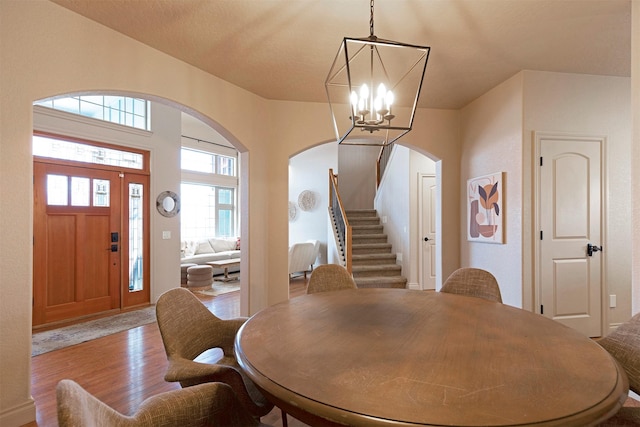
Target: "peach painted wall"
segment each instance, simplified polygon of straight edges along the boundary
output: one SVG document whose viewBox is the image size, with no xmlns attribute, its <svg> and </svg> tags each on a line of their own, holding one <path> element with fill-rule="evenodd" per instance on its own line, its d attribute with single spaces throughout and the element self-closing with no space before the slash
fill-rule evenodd
<svg viewBox="0 0 640 427">
<path fill-rule="evenodd" d="M 241 311 L 247 315 L 288 298 L 287 258 L 288 236 L 288 164 L 290 156 L 307 148 L 333 139 L 330 120 L 318 122 L 318 117 L 328 116 L 328 105 L 322 104 L 268 101 L 208 74 L 45 0 L 18 1 L 0 0 L 0 194 L 0 240 L 11 243 L 0 245 L 0 426 L 20 425 L 35 419 L 35 408 L 30 391 L 31 314 L 32 286 L 32 178 L 31 135 L 33 127 L 32 101 L 60 94 L 107 91 L 141 96 L 180 108 L 216 129 L 240 151 L 241 181 L 240 190 L 243 246 L 241 290 Z M 440 121 L 441 111 L 419 111 L 411 142 L 422 152 L 432 153 L 446 164 L 444 188 L 449 195 L 457 191 L 459 147 L 455 138 L 445 137 L 452 143 L 442 146 L 440 136 L 458 134 L 451 120 Z M 454 242 L 442 250 L 452 255 L 446 261 L 452 265 L 457 263 L 457 222 L 444 225 Z M 171 250 L 159 246 L 152 258 L 179 265 L 179 260 Z M 449 219 L 457 214 L 457 201 L 447 200 L 442 206 Z M 152 292 L 155 297 L 165 289 L 155 284 Z"/>
<path fill-rule="evenodd" d="M 522 74 L 519 73 L 491 90 L 462 109 L 462 143 L 461 172 L 459 192 L 461 211 L 460 222 L 461 232 L 461 266 L 482 268 L 494 274 L 500 286 L 504 303 L 522 308 L 522 181 Z M 504 244 L 493 244 L 467 241 L 466 231 L 467 179 L 504 171 L 503 206 Z"/>
<path fill-rule="evenodd" d="M 632 191 L 631 198 L 633 205 L 633 226 L 632 235 L 637 237 L 633 239 L 632 255 L 632 264 L 633 276 L 632 280 L 633 292 L 632 310 L 634 314 L 640 312 L 640 239 L 636 238 L 640 235 L 640 1 L 634 0 L 632 4 L 632 60 L 631 81 L 632 107 L 631 111 L 633 132 L 631 177 L 632 185 Z"/>
<path fill-rule="evenodd" d="M 602 179 L 605 193 L 602 238 L 604 266 L 603 275 L 604 294 L 603 314 L 605 325 L 604 333 L 629 318 L 631 311 L 631 205 L 629 201 L 631 192 L 631 123 L 630 118 L 631 94 L 630 79 L 625 77 L 601 76 L 529 71 L 524 71 L 524 85 L 523 172 L 525 176 L 523 188 L 525 212 L 531 213 L 535 210 L 532 181 L 534 174 L 533 169 L 540 161 L 532 157 L 535 147 L 534 132 L 588 136 L 604 136 L 603 158 L 604 164 Z M 534 225 L 532 215 L 527 215 L 522 223 L 525 229 Z M 617 303 L 615 308 L 608 308 L 608 295 L 616 295 Z M 529 239 L 524 243 L 523 250 L 525 255 L 533 242 Z M 532 289 L 532 284 L 525 283 L 525 289 Z M 535 294 L 528 294 L 532 298 L 535 302 Z"/>
</svg>

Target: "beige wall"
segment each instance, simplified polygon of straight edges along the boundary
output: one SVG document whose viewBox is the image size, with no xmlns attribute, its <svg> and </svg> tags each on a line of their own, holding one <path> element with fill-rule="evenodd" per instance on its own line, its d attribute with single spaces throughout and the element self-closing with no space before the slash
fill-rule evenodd
<svg viewBox="0 0 640 427">
<path fill-rule="evenodd" d="M 0 426 L 21 425 L 35 418 L 35 407 L 30 395 L 32 256 L 32 163 L 30 143 L 32 128 L 32 101 L 54 95 L 87 91 L 109 91 L 138 94 L 183 108 L 216 129 L 241 151 L 241 197 L 243 246 L 250 250 L 243 251 L 242 310 L 247 314 L 287 298 L 288 194 L 288 161 L 290 156 L 307 148 L 333 139 L 330 121 L 318 123 L 317 118 L 327 116 L 327 105 L 267 101 L 68 11 L 50 2 L 41 0 L 24 1 L 0 0 L 0 230 L 0 341 Z M 480 259 L 492 269 L 495 262 L 470 246 L 459 232 L 465 217 L 462 192 L 467 178 L 485 172 L 484 162 L 491 161 L 491 166 L 508 172 L 507 189 L 509 215 L 507 230 L 507 245 L 517 242 L 519 231 L 514 231 L 521 206 L 523 156 L 522 147 L 508 144 L 514 139 L 512 126 L 506 120 L 519 122 L 516 87 L 522 77 L 516 76 L 488 95 L 506 104 L 488 102 L 496 110 L 486 117 L 487 123 L 470 116 L 461 122 L 458 112 L 435 110 L 418 110 L 413 130 L 404 144 L 440 162 L 442 181 L 443 273 L 444 278 L 459 265 Z M 633 236 L 640 235 L 640 67 L 640 1 L 633 0 L 633 120 L 635 132 L 632 153 Z M 522 247 L 492 245 L 511 266 L 506 280 L 521 281 L 528 273 L 522 259 Z M 636 238 L 633 244 L 634 311 L 640 310 L 640 244 Z M 170 262 L 177 257 L 168 249 L 159 248 L 153 259 Z M 468 129 L 462 139 L 471 152 L 461 159 L 460 129 Z M 508 301 L 517 301 L 520 290 L 510 287 L 507 292 Z M 485 158 L 506 151 L 509 163 Z M 498 120 L 496 131 L 482 128 Z M 475 145 L 469 132 L 482 136 Z M 482 114 L 477 104 L 469 106 L 466 115 L 476 108 Z M 514 106 L 513 112 L 504 110 L 508 104 Z"/>
<path fill-rule="evenodd" d="M 44 0 L 20 1 L 0 0 L 0 198 L 0 241 L 11 243 L 1 245 L 0 268 L 0 426 L 20 425 L 35 419 L 35 407 L 30 395 L 31 308 L 32 276 L 32 161 L 30 144 L 33 127 L 33 101 L 55 95 L 81 92 L 112 91 L 125 94 L 136 94 L 181 108 L 212 126 L 240 150 L 242 230 L 243 245 L 241 291 L 241 311 L 249 315 L 268 305 L 285 300 L 288 296 L 287 263 L 288 231 L 288 161 L 290 156 L 316 144 L 333 139 L 330 120 L 318 122 L 318 117 L 328 116 L 328 105 L 267 101 Z M 448 196 L 443 202 L 444 230 L 455 242 L 443 249 L 449 270 L 458 262 L 457 225 L 458 202 L 457 198 L 459 145 L 451 135 L 457 132 L 450 119 L 440 120 L 443 114 L 439 111 L 426 110 L 418 113 L 412 137 L 413 148 L 443 160 L 443 189 Z M 180 263 L 170 245 L 159 245 L 152 256 L 155 262 Z M 154 295 L 161 289 L 152 283 Z"/>
<path fill-rule="evenodd" d="M 633 275 L 632 279 L 633 289 L 633 313 L 640 313 L 640 239 L 637 237 L 640 236 L 640 0 L 634 0 L 632 3 L 632 65 L 631 76 L 632 110 L 631 108 L 633 133 L 631 178 L 632 184 L 632 191 L 631 198 L 633 205 L 633 223 L 632 236 L 634 236 L 632 250 L 632 267 Z"/>
<path fill-rule="evenodd" d="M 440 275 L 444 279 L 460 266 L 460 224 L 458 219 L 461 211 L 459 195 L 460 177 L 460 158 L 462 150 L 460 136 L 461 123 L 459 110 L 418 110 L 415 117 L 413 131 L 400 143 L 438 162 L 437 168 L 440 178 L 439 187 L 442 191 L 439 196 L 441 204 L 439 208 L 438 216 L 441 222 L 441 231 L 440 244 L 437 250 L 442 261 Z M 423 90 L 428 91 L 427 86 Z"/>
<path fill-rule="evenodd" d="M 522 233 L 522 74 L 519 73 L 477 99 L 462 110 L 462 139 L 461 180 L 458 194 L 461 205 L 460 225 L 461 231 L 461 266 L 483 268 L 493 273 L 500 284 L 503 301 L 507 304 L 522 308 L 522 261 L 521 257 Z M 492 244 L 467 241 L 466 231 L 466 189 L 467 179 L 489 174 L 504 171 L 503 204 L 504 244 Z"/>
<path fill-rule="evenodd" d="M 628 319 L 631 309 L 631 253 L 632 237 L 629 232 L 631 228 L 631 206 L 629 202 L 631 169 L 630 78 L 526 71 L 524 75 L 524 126 L 523 130 L 524 168 L 527 183 L 524 187 L 525 212 L 532 212 L 535 208 L 530 184 L 537 161 L 531 157 L 534 149 L 533 132 L 541 132 L 588 136 L 605 136 L 603 181 L 607 196 L 604 202 L 603 233 L 603 255 L 605 262 L 604 277 L 605 295 L 612 294 L 617 296 L 617 308 L 607 308 L 608 297 L 603 298 L 603 320 L 611 328 Z M 524 220 L 524 228 L 532 227 L 533 220 L 529 214 Z M 526 254 L 527 244 L 532 243 L 529 238 L 524 248 Z M 530 290 L 532 284 L 525 284 Z"/>
<path fill-rule="evenodd" d="M 461 236 L 461 265 L 481 267 L 493 272 L 501 285 L 505 303 L 533 310 L 537 307 L 534 278 L 535 274 L 533 260 L 535 237 L 533 184 L 534 168 L 537 164 L 533 157 L 533 132 L 543 132 L 606 137 L 604 181 L 607 195 L 605 204 L 603 254 L 606 258 L 604 282 L 606 287 L 604 295 L 617 294 L 617 307 L 603 310 L 606 327 L 614 327 L 628 318 L 631 311 L 632 292 L 631 269 L 631 206 L 629 202 L 631 169 L 630 78 L 528 71 L 523 71 L 489 91 L 462 110 L 462 143 L 460 200 L 464 200 L 466 178 L 498 171 L 505 171 L 504 209 L 506 237 L 504 246 L 467 242 L 464 232 Z M 465 227 L 464 205 L 461 205 L 461 230 Z"/>
</svg>

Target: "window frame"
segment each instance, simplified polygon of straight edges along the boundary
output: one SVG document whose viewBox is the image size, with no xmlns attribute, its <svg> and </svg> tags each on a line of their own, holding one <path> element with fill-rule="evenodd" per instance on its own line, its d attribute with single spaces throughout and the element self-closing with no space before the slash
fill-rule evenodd
<svg viewBox="0 0 640 427">
<path fill-rule="evenodd" d="M 107 123 L 144 131 L 151 131 L 151 101 L 146 99 L 125 96 L 104 94 L 92 94 L 90 95 L 80 95 L 48 98 L 34 102 L 34 106 L 37 106 L 57 111 Z M 107 99 L 120 101 L 124 107 L 114 107 L 112 103 L 105 102 Z M 71 104 L 75 102 L 78 106 L 63 108 L 64 103 Z M 143 114 L 138 114 L 139 105 L 143 105 Z M 139 122 L 138 118 L 144 122 L 144 127 L 135 125 Z M 100 111 L 100 113 L 93 114 L 89 114 L 88 111 Z M 96 98 L 101 98 L 101 102 L 96 102 Z M 111 118 L 115 116 L 119 116 L 117 120 Z M 93 110 L 88 107 L 93 105 Z M 56 103 L 63 104 L 57 106 Z"/>
<path fill-rule="evenodd" d="M 215 216 L 213 236 L 200 236 L 197 238 L 230 237 L 235 237 L 239 236 L 240 225 L 238 188 L 238 160 L 237 151 L 231 147 L 219 146 L 216 144 L 207 144 L 204 148 L 201 143 L 195 147 L 191 144 L 187 143 L 183 140 L 181 147 L 181 156 L 183 149 L 191 151 L 201 152 L 210 155 L 215 156 L 215 172 L 201 172 L 183 169 L 181 163 L 181 185 L 186 184 L 201 185 L 213 188 L 215 201 L 214 208 Z M 231 236 L 221 236 L 218 234 L 220 225 L 220 211 L 228 211 L 230 207 L 232 211 L 232 227 Z M 233 169 L 234 175 L 223 175 L 219 173 L 221 169 L 219 158 L 225 157 L 233 159 L 234 165 Z M 231 189 L 233 192 L 233 199 L 232 204 L 223 204 L 219 202 L 219 191 L 224 189 Z M 182 214 L 189 208 L 188 203 L 185 203 L 185 199 L 181 194 Z M 182 240 L 191 240 L 186 233 L 183 233 L 184 227 L 181 220 L 181 230 Z M 232 151 L 236 155 L 231 155 Z"/>
<path fill-rule="evenodd" d="M 100 142 L 94 140 L 86 139 L 64 135 L 48 132 L 34 130 L 32 135 L 37 136 L 93 146 L 96 147 L 102 147 L 119 151 L 133 153 L 142 156 L 142 169 L 129 168 L 125 166 L 116 166 L 99 163 L 93 163 L 74 160 L 69 160 L 33 155 L 34 158 L 41 162 L 73 166 L 88 164 L 94 165 L 100 169 L 116 171 L 130 171 L 137 174 L 150 175 L 150 152 L 147 150 L 138 149 L 130 147 Z"/>
</svg>

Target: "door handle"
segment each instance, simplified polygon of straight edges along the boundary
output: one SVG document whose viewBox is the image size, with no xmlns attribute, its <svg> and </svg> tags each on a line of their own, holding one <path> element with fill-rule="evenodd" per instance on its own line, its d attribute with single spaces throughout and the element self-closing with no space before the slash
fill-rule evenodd
<svg viewBox="0 0 640 427">
<path fill-rule="evenodd" d="M 597 246 L 593 245 L 590 243 L 588 243 L 587 246 L 587 255 L 591 257 L 592 256 L 594 252 L 602 251 L 602 246 Z"/>
<path fill-rule="evenodd" d="M 430 240 L 428 237 L 424 237 L 424 241 L 426 242 Z"/>
</svg>

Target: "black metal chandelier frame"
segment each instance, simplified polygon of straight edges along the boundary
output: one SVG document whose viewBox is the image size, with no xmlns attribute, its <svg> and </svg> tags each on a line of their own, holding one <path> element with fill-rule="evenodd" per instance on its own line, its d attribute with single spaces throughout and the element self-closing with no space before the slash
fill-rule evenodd
<svg viewBox="0 0 640 427">
<path fill-rule="evenodd" d="M 338 144 L 355 145 L 384 146 L 392 144 L 411 130 L 423 82 L 430 51 L 430 47 L 410 44 L 378 38 L 374 35 L 373 14 L 373 0 L 370 1 L 370 36 L 362 38 L 344 37 L 325 82 L 326 89 Z M 392 102 L 387 98 L 387 104 L 374 97 L 374 86 L 379 80 L 387 82 L 392 101 L 396 90 L 404 89 L 404 102 L 402 106 L 395 106 L 392 114 Z M 392 76 L 383 60 L 382 50 L 393 52 L 389 57 L 408 56 L 410 60 L 405 60 L 403 71 Z M 359 77 L 360 83 L 371 84 L 370 96 L 367 89 L 358 97 L 355 90 L 354 73 L 369 73 L 364 77 Z M 354 138 L 351 134 L 355 128 L 370 134 L 379 133 L 375 138 Z M 367 98 L 358 103 L 355 98 Z M 401 115 L 396 112 L 405 110 Z M 358 61 L 362 63 L 357 67 Z"/>
</svg>

